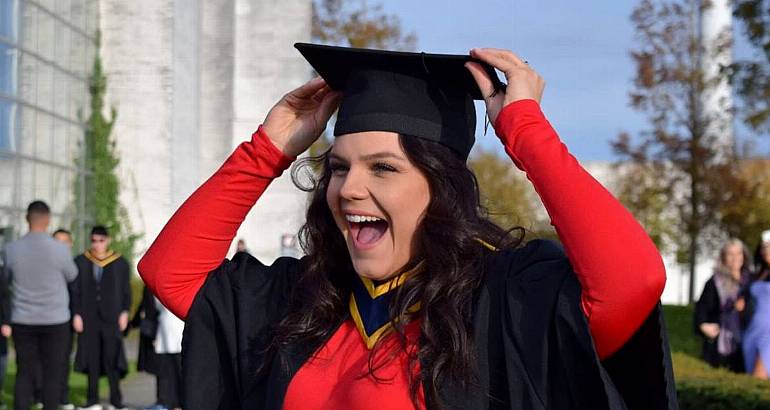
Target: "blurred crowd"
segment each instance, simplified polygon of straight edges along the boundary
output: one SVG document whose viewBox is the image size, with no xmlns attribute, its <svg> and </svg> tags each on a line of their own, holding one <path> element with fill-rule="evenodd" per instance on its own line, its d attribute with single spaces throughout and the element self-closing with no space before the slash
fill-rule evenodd
<svg viewBox="0 0 770 410">
<path fill-rule="evenodd" d="M 762 379 L 768 379 L 768 369 L 770 369 L 770 230 L 762 232 L 759 244 L 752 256 L 744 243 L 739 239 L 734 238 L 727 241 L 720 249 L 713 275 L 707 282 L 695 307 L 694 320 L 696 333 L 703 337 L 702 358 L 712 366 L 725 368 L 738 373 L 744 372 Z"/>
<path fill-rule="evenodd" d="M 90 246 L 74 257 L 72 234 L 63 228 L 49 234 L 50 208 L 43 201 L 33 201 L 27 208 L 28 233 L 4 247 L 2 257 L 2 274 L 0 278 L 0 390 L 3 386 L 8 362 L 8 341 L 12 340 L 16 366 L 15 383 L 13 387 L 14 409 L 27 410 L 33 406 L 47 410 L 77 408 L 70 400 L 70 368 L 87 376 L 86 402 L 80 404 L 80 409 L 124 409 L 120 380 L 129 372 L 123 340 L 130 328 L 137 328 L 140 334 L 137 369 L 157 375 L 157 402 L 147 410 L 180 409 L 181 357 L 181 343 L 184 323 L 167 310 L 146 289 L 139 307 L 133 318 L 129 320 L 131 301 L 130 270 L 127 260 L 111 249 L 111 235 L 105 226 L 93 226 L 90 232 Z M 109 382 L 109 404 L 103 406 L 99 398 L 99 381 L 104 376 Z M 8 408 L 6 404 L 0 404 L 0 409 Z"/>
</svg>

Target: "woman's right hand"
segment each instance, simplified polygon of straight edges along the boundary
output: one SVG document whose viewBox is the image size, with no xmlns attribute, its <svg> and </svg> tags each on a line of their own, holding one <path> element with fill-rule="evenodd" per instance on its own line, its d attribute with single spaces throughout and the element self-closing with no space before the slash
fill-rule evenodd
<svg viewBox="0 0 770 410">
<path fill-rule="evenodd" d="M 701 332 L 709 339 L 714 339 L 718 336 L 720 332 L 720 328 L 719 324 L 715 323 L 701 323 L 700 328 Z"/>
<path fill-rule="evenodd" d="M 307 83 L 285 95 L 269 112 L 263 124 L 263 129 L 272 142 L 287 156 L 296 157 L 307 149 L 323 132 L 331 115 L 338 108 L 342 93 L 333 91 L 322 78 L 316 77 Z"/>
</svg>

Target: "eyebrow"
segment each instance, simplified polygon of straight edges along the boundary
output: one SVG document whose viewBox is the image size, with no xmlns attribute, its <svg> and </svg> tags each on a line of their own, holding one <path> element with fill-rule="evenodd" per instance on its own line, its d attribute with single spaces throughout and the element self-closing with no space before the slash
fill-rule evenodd
<svg viewBox="0 0 770 410">
<path fill-rule="evenodd" d="M 394 153 L 385 151 L 387 152 L 380 152 L 366 155 L 359 157 L 361 160 L 365 161 L 388 158 L 397 160 L 402 161 L 406 161 L 406 159 Z M 329 159 L 345 162 L 348 160 L 334 153 L 329 153 Z"/>
</svg>

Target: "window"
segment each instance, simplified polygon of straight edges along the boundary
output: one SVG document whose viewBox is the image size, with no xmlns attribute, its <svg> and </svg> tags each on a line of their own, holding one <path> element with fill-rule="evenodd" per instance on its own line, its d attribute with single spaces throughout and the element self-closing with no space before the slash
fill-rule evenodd
<svg viewBox="0 0 770 410">
<path fill-rule="evenodd" d="M 16 95 L 16 58 L 17 52 L 16 48 L 10 46 L 4 43 L 0 43 L 0 93 L 8 95 Z"/>
<path fill-rule="evenodd" d="M 36 134 L 35 151 L 35 157 L 39 159 L 50 161 L 54 160 L 53 156 L 55 151 L 52 144 L 53 130 L 53 118 L 46 114 L 39 112 L 37 115 Z"/>
<path fill-rule="evenodd" d="M 57 20 L 55 27 L 56 27 L 55 54 L 55 63 L 66 70 L 68 70 L 70 65 L 70 38 L 72 34 L 72 30 L 63 23 Z"/>
<path fill-rule="evenodd" d="M 55 20 L 48 14 L 38 10 L 37 19 L 38 28 L 37 47 L 37 53 L 43 58 L 47 60 L 52 60 L 55 58 L 54 53 L 54 44 L 56 40 L 54 26 L 55 28 Z"/>
<path fill-rule="evenodd" d="M 17 104 L 11 101 L 1 98 L 0 99 L 0 150 L 5 151 L 13 151 L 15 150 L 18 125 Z"/>
<path fill-rule="evenodd" d="M 18 4 L 18 0 L 0 0 L 0 36 L 9 42 L 14 43 L 17 41 L 17 28 Z"/>
<path fill-rule="evenodd" d="M 22 32 L 22 48 L 26 49 L 35 50 L 37 49 L 37 19 L 38 9 L 27 2 L 21 9 L 21 13 L 22 17 L 20 25 L 20 29 Z"/>
<path fill-rule="evenodd" d="M 37 96 L 36 105 L 46 110 L 53 110 L 53 82 L 54 68 L 47 63 L 40 61 L 37 65 Z"/>
<path fill-rule="evenodd" d="M 12 96 L 16 94 L 16 75 L 17 71 L 16 67 L 17 55 L 17 49 L 4 43 L 0 42 L 0 93 Z"/>
<path fill-rule="evenodd" d="M 16 179 L 16 172 L 15 159 L 11 156 L 2 154 L 0 150 L 0 175 L 3 175 L 0 179 L 0 207 L 8 207 L 13 205 L 14 195 L 13 196 Z"/>
</svg>

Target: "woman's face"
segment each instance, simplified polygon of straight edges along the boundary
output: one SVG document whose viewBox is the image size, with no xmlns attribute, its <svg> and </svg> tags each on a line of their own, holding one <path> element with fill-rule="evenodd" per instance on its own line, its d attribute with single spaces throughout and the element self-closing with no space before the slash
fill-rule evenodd
<svg viewBox="0 0 770 410">
<path fill-rule="evenodd" d="M 418 250 L 415 234 L 430 201 L 430 191 L 428 181 L 421 171 L 410 161 L 400 145 L 398 133 L 377 131 L 347 134 L 336 138 L 329 157 L 331 173 L 326 199 L 337 225 L 345 239 L 355 270 L 361 276 L 374 280 L 386 279 L 404 267 Z"/>
<path fill-rule="evenodd" d="M 737 244 L 733 244 L 726 247 L 724 255 L 724 263 L 727 268 L 731 271 L 736 271 L 740 270 L 743 265 L 744 261 L 744 257 L 743 250 L 741 246 Z"/>
</svg>

